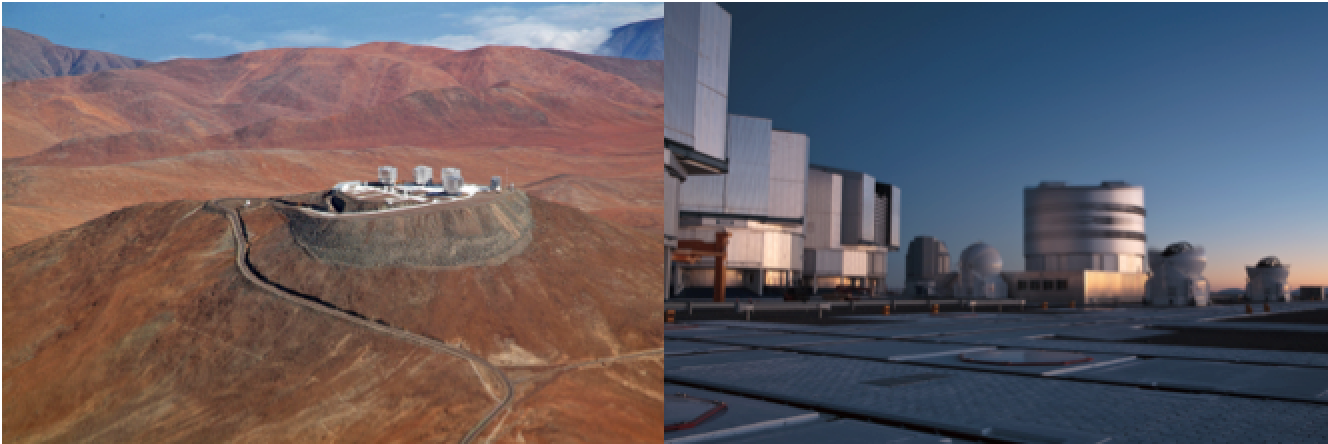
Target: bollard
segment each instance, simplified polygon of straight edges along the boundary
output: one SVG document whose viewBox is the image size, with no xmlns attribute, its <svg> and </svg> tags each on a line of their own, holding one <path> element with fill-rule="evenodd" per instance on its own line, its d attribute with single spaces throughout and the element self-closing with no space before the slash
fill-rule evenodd
<svg viewBox="0 0 1328 444">
<path fill-rule="evenodd" d="M 888 306 L 883 306 L 883 314 L 887 316 L 891 314 L 891 307 L 887 305 Z"/>
<path fill-rule="evenodd" d="M 1045 310 L 1048 309 L 1049 303 L 1044 301 L 1041 305 L 1041 308 Z"/>
<path fill-rule="evenodd" d="M 666 313 L 665 319 L 666 323 L 674 323 L 675 321 L 675 317 L 676 311 L 674 310 L 667 310 Z"/>
<path fill-rule="evenodd" d="M 931 310 L 932 314 L 937 314 L 939 311 L 939 304 L 932 304 Z"/>
<path fill-rule="evenodd" d="M 1266 303 L 1264 305 L 1264 312 L 1270 312 L 1270 305 Z"/>
<path fill-rule="evenodd" d="M 1076 302 L 1074 301 L 1070 301 L 1069 305 L 1069 309 L 1070 307 L 1072 309 L 1076 307 Z"/>
<path fill-rule="evenodd" d="M 1245 310 L 1246 314 L 1251 314 L 1253 313 L 1252 308 L 1250 304 L 1246 304 L 1246 306 Z"/>
</svg>

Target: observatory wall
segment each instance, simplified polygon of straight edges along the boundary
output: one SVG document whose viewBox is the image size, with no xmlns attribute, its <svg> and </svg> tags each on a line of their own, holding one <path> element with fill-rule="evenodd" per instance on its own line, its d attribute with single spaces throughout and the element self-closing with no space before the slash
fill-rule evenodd
<svg viewBox="0 0 1328 444">
<path fill-rule="evenodd" d="M 1025 247 L 1026 271 L 1073 271 L 1090 270 L 1138 273 L 1146 272 L 1146 257 L 1145 216 L 1143 188 L 1118 182 L 1105 182 L 1100 186 L 1067 186 L 1058 182 L 1045 182 L 1037 187 L 1025 189 Z"/>
<path fill-rule="evenodd" d="M 534 224 L 528 196 L 519 191 L 480 194 L 466 201 L 427 205 L 392 211 L 356 213 L 324 213 L 287 205 L 275 205 L 285 217 L 292 236 L 305 251 L 321 261 L 359 267 L 449 267 L 497 265 L 523 251 L 529 243 Z"/>
</svg>

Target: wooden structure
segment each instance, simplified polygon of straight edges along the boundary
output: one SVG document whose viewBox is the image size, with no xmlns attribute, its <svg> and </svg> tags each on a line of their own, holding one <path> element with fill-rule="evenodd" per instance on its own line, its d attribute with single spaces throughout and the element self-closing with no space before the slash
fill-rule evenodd
<svg viewBox="0 0 1328 444">
<path fill-rule="evenodd" d="M 714 302 L 725 302 L 725 276 L 726 272 L 725 267 L 727 245 L 730 233 L 724 231 L 716 232 L 716 240 L 712 243 L 696 240 L 679 240 L 677 249 L 673 253 L 672 259 L 677 262 L 693 264 L 699 261 L 701 257 L 713 257 L 715 262 L 714 291 Z"/>
</svg>

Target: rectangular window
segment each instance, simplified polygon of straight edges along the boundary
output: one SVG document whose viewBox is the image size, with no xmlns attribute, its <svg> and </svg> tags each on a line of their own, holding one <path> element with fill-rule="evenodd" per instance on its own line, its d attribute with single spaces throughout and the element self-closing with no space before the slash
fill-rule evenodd
<svg viewBox="0 0 1328 444">
<path fill-rule="evenodd" d="M 1043 281 L 1043 289 L 1046 290 L 1051 290 L 1055 289 L 1055 281 L 1049 280 L 1045 280 L 1047 281 Z"/>
<path fill-rule="evenodd" d="M 1017 289 L 1020 290 L 1027 290 L 1028 288 L 1028 281 L 1024 280 L 1019 280 L 1017 283 Z"/>
<path fill-rule="evenodd" d="M 1056 283 L 1056 289 L 1059 290 L 1066 290 L 1067 288 L 1067 280 L 1057 280 Z"/>
<path fill-rule="evenodd" d="M 1029 281 L 1030 286 L 1029 290 L 1041 290 L 1040 285 L 1041 281 L 1035 280 L 1031 280 L 1033 281 Z"/>
</svg>

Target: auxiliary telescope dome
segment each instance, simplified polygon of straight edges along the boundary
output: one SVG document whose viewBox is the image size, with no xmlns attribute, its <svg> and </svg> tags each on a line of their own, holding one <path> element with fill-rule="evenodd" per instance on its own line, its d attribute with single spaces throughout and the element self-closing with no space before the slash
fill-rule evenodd
<svg viewBox="0 0 1328 444">
<path fill-rule="evenodd" d="M 998 251 L 993 247 L 982 242 L 978 242 L 965 249 L 961 254 L 960 261 L 964 270 L 971 270 L 979 273 L 985 276 L 992 276 L 1000 273 L 1003 267 L 1003 261 Z"/>
<path fill-rule="evenodd" d="M 1257 262 L 1256 267 L 1259 268 L 1273 268 L 1280 267 L 1283 265 L 1278 258 L 1274 256 L 1269 256 L 1264 258 Z"/>
</svg>

